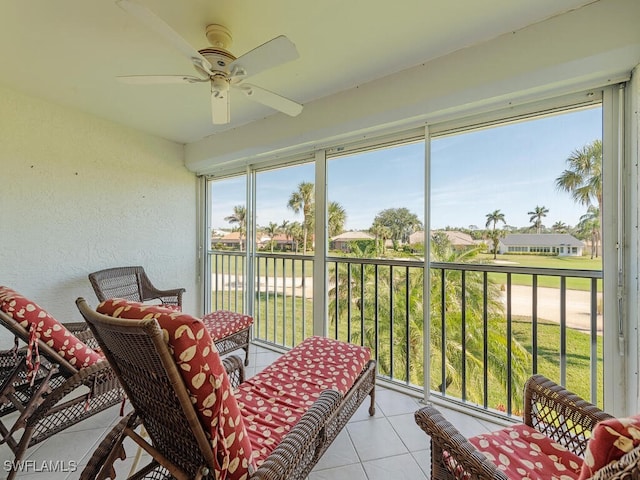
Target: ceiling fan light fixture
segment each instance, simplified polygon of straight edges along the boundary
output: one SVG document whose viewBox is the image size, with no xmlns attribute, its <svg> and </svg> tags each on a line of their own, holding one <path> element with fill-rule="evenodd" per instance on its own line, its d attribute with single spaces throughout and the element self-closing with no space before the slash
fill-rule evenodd
<svg viewBox="0 0 640 480">
<path fill-rule="evenodd" d="M 229 90 L 229 83 L 226 77 L 220 75 L 216 75 L 211 77 L 211 91 L 217 95 L 215 96 L 223 97 L 227 95 Z"/>
</svg>

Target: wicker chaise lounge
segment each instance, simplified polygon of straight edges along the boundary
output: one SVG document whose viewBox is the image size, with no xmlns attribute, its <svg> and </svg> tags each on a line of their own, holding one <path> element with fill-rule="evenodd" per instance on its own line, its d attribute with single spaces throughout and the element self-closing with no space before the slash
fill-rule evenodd
<svg viewBox="0 0 640 480">
<path fill-rule="evenodd" d="M 8 444 L 15 456 L 8 473 L 8 480 L 15 477 L 17 467 L 29 448 L 58 433 L 122 401 L 124 393 L 113 371 L 103 356 L 92 348 L 97 345 L 85 323 L 61 324 L 36 304 L 8 287 L 0 286 L 0 323 L 27 346 L 4 352 L 0 390 L 0 442 Z M 18 410 L 20 415 L 8 415 Z"/>
<path fill-rule="evenodd" d="M 153 285 L 142 266 L 126 266 L 106 269 L 91 273 L 87 275 L 97 297 L 100 302 L 113 298 L 121 298 L 138 302 L 160 302 L 163 306 L 180 310 L 182 309 L 182 297 L 185 291 L 184 287 L 167 290 L 159 290 Z M 248 365 L 249 356 L 250 330 L 254 320 L 249 316 L 224 310 L 212 312 L 204 316 L 203 320 L 215 342 L 220 355 L 224 355 L 242 348 L 245 352 L 244 364 Z"/>
<path fill-rule="evenodd" d="M 617 419 L 541 375 L 534 375 L 526 382 L 524 396 L 524 422 L 495 432 L 467 439 L 430 404 L 415 412 L 415 421 L 431 439 L 431 478 L 442 480 L 517 480 L 524 479 L 593 480 L 633 479 L 640 478 L 640 416 Z"/>
<path fill-rule="evenodd" d="M 152 461 L 130 478 L 223 479 L 304 479 L 354 412 L 367 396 L 371 396 L 370 415 L 374 414 L 375 365 L 367 349 L 320 337 L 310 337 L 255 377 L 245 381 L 242 361 L 234 355 L 221 361 L 201 320 L 157 307 L 116 300 L 104 302 L 95 311 L 82 299 L 77 299 L 78 308 L 90 326 L 126 390 L 134 410 L 111 431 L 93 454 L 81 476 L 84 480 L 116 477 L 117 459 L 124 459 L 123 441 L 130 438 L 151 455 Z M 140 423 L 145 427 L 149 442 L 134 431 Z"/>
</svg>

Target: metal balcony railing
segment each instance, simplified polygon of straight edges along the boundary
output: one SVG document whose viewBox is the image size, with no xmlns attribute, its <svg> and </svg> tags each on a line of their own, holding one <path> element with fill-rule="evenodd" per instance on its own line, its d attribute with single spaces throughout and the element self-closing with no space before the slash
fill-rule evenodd
<svg viewBox="0 0 640 480">
<path fill-rule="evenodd" d="M 423 324 L 425 316 L 430 319 L 430 393 L 480 408 L 519 414 L 522 384 L 531 373 L 543 373 L 597 404 L 602 404 L 602 368 L 601 271 L 537 268 L 489 264 L 432 263 L 428 283 L 431 302 L 427 308 L 424 301 L 424 264 L 416 260 L 331 257 L 327 259 L 327 330 L 330 337 L 368 346 L 377 362 L 380 377 L 405 387 L 422 391 L 424 375 Z M 313 257 L 300 255 L 259 253 L 254 258 L 253 298 L 254 302 L 254 340 L 285 348 L 293 347 L 313 332 Z M 212 271 L 212 309 L 245 310 L 243 291 L 245 287 L 246 256 L 243 252 L 210 252 Z"/>
</svg>

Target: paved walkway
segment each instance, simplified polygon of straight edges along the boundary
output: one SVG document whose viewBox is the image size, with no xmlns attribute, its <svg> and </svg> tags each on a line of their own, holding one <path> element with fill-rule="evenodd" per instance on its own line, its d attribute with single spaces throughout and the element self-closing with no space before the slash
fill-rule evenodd
<svg viewBox="0 0 640 480">
<path fill-rule="evenodd" d="M 586 291 L 566 290 L 566 305 L 567 327 L 590 331 L 590 315 L 591 293 Z M 538 319 L 556 322 L 560 323 L 560 290 L 555 288 L 538 287 L 538 307 L 537 311 Z M 512 315 L 532 317 L 532 286 L 512 285 Z M 602 333 L 602 316 L 600 313 L 597 317 L 598 332 Z M 503 292 L 503 301 L 506 306 L 506 292 Z M 601 300 L 600 292 L 597 299 Z"/>
</svg>

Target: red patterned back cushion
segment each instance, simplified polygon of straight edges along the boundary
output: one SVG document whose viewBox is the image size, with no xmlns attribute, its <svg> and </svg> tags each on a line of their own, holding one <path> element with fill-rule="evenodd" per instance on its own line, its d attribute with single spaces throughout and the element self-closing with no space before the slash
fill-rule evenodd
<svg viewBox="0 0 640 480">
<path fill-rule="evenodd" d="M 253 467 L 251 446 L 244 423 L 225 370 L 214 344 L 202 321 L 192 316 L 156 305 L 149 305 L 121 299 L 112 299 L 102 302 L 97 308 L 98 312 L 117 318 L 138 319 L 155 318 L 166 333 L 165 337 L 187 388 L 203 428 L 209 437 L 214 455 L 217 460 L 216 477 L 237 480 L 246 478 Z"/>
<path fill-rule="evenodd" d="M 566 480 L 577 479 L 582 465 L 582 459 L 561 445 L 555 442 L 536 430 L 524 424 L 520 424 L 497 431 L 470 438 L 470 442 L 504 472 L 509 479 L 516 480 Z"/>
<path fill-rule="evenodd" d="M 624 418 L 615 418 L 603 421 L 597 424 L 592 433 L 592 436 L 588 443 L 583 465 L 579 480 L 591 478 L 598 470 L 619 459 L 624 455 L 632 450 L 640 444 L 640 415 Z"/>
<path fill-rule="evenodd" d="M 62 324 L 34 302 L 5 286 L 0 286 L 0 309 L 11 317 L 27 330 L 35 329 L 35 335 L 50 347 L 56 350 L 60 356 L 66 360 L 77 369 L 83 369 L 105 358 L 81 341 Z"/>
</svg>

